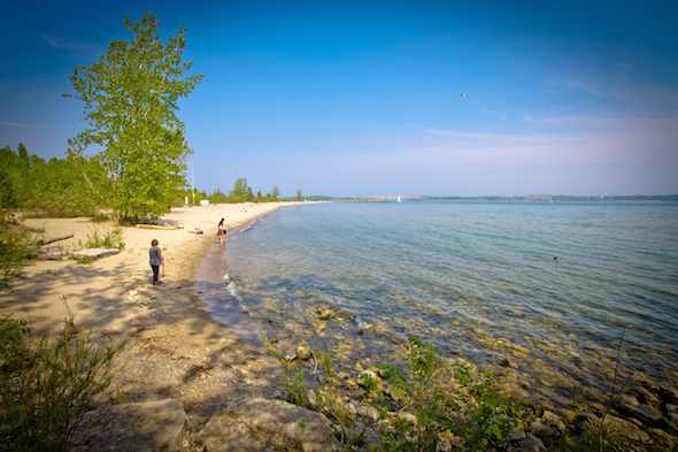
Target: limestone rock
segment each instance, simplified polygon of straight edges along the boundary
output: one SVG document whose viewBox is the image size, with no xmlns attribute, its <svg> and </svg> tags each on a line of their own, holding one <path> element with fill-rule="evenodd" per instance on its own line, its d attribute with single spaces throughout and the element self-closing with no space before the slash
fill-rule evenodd
<svg viewBox="0 0 678 452">
<path fill-rule="evenodd" d="M 521 452 L 540 452 L 547 451 L 542 441 L 538 438 L 531 434 L 527 434 L 526 438 L 519 442 L 517 450 Z"/>
<path fill-rule="evenodd" d="M 624 403 L 624 401 L 615 401 L 614 407 L 618 412 L 624 416 L 636 419 L 652 427 L 659 428 L 665 428 L 667 423 L 658 409 L 650 405 L 644 405 L 638 404 L 634 405 L 629 403 Z"/>
<path fill-rule="evenodd" d="M 165 450 L 172 451 L 181 449 L 184 429 L 188 420 L 181 403 L 173 399 L 164 399 L 134 403 L 129 403 L 103 407 L 85 414 L 73 435 L 71 450 L 77 451 L 100 450 L 132 451 L 137 450 Z"/>
<path fill-rule="evenodd" d="M 310 406 L 315 408 L 318 404 L 317 397 L 314 390 L 310 388 L 307 392 L 307 399 Z"/>
<path fill-rule="evenodd" d="M 306 360 L 310 359 L 311 355 L 311 351 L 309 346 L 305 343 L 300 343 L 302 344 L 299 344 L 296 350 L 296 357 L 302 360 Z"/>
<path fill-rule="evenodd" d="M 399 419 L 414 425 L 417 425 L 417 418 L 414 414 L 402 411 L 398 413 L 398 417 Z"/>
<path fill-rule="evenodd" d="M 589 412 L 582 412 L 577 414 L 574 418 L 572 423 L 575 433 L 579 434 L 583 432 L 587 428 L 587 424 L 594 424 L 599 421 L 597 416 Z"/>
<path fill-rule="evenodd" d="M 335 317 L 336 317 L 336 315 L 335 311 L 330 308 L 324 307 L 316 309 L 316 313 L 318 316 L 319 320 L 329 320 Z"/>
<path fill-rule="evenodd" d="M 526 438 L 526 434 L 524 429 L 522 426 L 518 425 L 513 428 L 509 434 L 509 440 L 512 441 L 520 441 Z"/>
<path fill-rule="evenodd" d="M 506 357 L 502 357 L 498 360 L 498 364 L 502 367 L 517 369 L 517 365 Z"/>
<path fill-rule="evenodd" d="M 543 422 L 552 427 L 556 429 L 561 435 L 565 430 L 565 425 L 558 415 L 556 415 L 550 411 L 546 410 L 543 413 L 542 418 Z"/>
<path fill-rule="evenodd" d="M 357 410 L 359 415 L 365 417 L 374 421 L 377 421 L 379 418 L 379 414 L 378 410 L 374 407 L 369 405 L 360 405 Z"/>
<path fill-rule="evenodd" d="M 214 415 L 199 435 L 206 451 L 257 451 L 268 448 L 290 450 L 301 450 L 306 452 L 339 450 L 330 422 L 322 414 L 279 400 L 255 398 L 238 407 L 233 411 Z"/>
<path fill-rule="evenodd" d="M 666 404 L 666 409 L 669 419 L 671 419 L 674 423 L 678 424 L 678 405 L 674 404 Z"/>
<path fill-rule="evenodd" d="M 540 438 L 545 439 L 550 439 L 555 438 L 559 436 L 559 431 L 555 428 L 547 424 L 541 419 L 536 419 L 531 423 L 530 428 L 530 432 Z"/>
<path fill-rule="evenodd" d="M 632 441 L 644 444 L 648 444 L 651 440 L 647 432 L 633 422 L 610 415 L 606 415 L 604 422 L 607 427 L 616 431 L 622 432 L 624 436 Z"/>
<path fill-rule="evenodd" d="M 460 450 L 463 445 L 463 439 L 454 435 L 453 433 L 448 430 L 444 430 L 444 431 L 438 434 L 438 440 L 436 448 L 436 452 L 450 452 L 454 450 Z"/>
<path fill-rule="evenodd" d="M 678 404 L 678 392 L 675 388 L 667 386 L 660 386 L 658 391 L 661 401 L 665 403 L 674 404 L 674 405 Z"/>
</svg>

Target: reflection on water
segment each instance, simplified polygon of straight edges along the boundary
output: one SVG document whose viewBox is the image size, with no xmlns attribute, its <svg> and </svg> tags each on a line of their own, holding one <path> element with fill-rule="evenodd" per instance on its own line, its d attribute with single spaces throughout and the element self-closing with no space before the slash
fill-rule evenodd
<svg viewBox="0 0 678 452">
<path fill-rule="evenodd" d="M 206 254 L 202 259 L 196 272 L 196 290 L 207 309 L 214 318 L 227 325 L 242 340 L 252 345 L 259 345 L 261 334 L 264 330 L 260 322 L 251 316 L 243 304 L 235 283 L 226 271 L 224 246 L 217 243 Z"/>
<path fill-rule="evenodd" d="M 253 318 L 261 319 L 256 334 L 268 323 L 306 337 L 319 346 L 337 347 L 349 339 L 361 345 L 353 350 L 353 359 L 394 355 L 400 337 L 416 334 L 433 341 L 448 354 L 461 355 L 489 365 L 509 355 L 518 368 L 537 383 L 571 389 L 582 383 L 603 388 L 615 355 L 615 348 L 624 331 L 623 361 L 626 369 L 648 373 L 660 379 L 675 379 L 678 360 L 678 205 L 643 203 L 541 204 L 441 203 L 414 202 L 399 204 L 333 204 L 284 209 L 260 221 L 253 229 L 231 236 L 227 251 L 228 270 L 241 301 L 226 293 L 222 270 L 226 267 L 217 250 L 203 261 L 202 273 L 217 272 L 207 279 L 215 283 L 216 292 L 208 297 L 213 315 L 255 337 Z M 319 322 L 313 310 L 318 306 L 331 306 L 340 314 L 335 321 Z M 252 315 L 243 315 L 234 303 L 245 305 Z"/>
</svg>

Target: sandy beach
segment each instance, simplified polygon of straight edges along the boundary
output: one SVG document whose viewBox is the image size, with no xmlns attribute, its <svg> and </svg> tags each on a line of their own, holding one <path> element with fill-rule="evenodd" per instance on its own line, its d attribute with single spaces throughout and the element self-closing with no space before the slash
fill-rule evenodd
<svg viewBox="0 0 678 452">
<path fill-rule="evenodd" d="M 192 282 L 194 268 L 205 246 L 215 243 L 216 223 L 223 217 L 229 229 L 237 228 L 283 206 L 294 206 L 296 203 L 255 203 L 215 205 L 175 209 L 162 218 L 163 223 L 177 225 L 181 229 L 149 229 L 138 227 L 121 227 L 125 247 L 119 254 L 101 259 L 88 264 L 81 264 L 71 260 L 35 260 L 26 267 L 22 278 L 14 282 L 9 290 L 0 293 L 0 313 L 16 315 L 30 321 L 34 329 L 47 332 L 60 328 L 64 318 L 70 312 L 78 326 L 100 333 L 111 334 L 129 332 L 130 326 L 148 321 L 148 308 L 131 300 L 153 295 L 159 300 L 167 294 L 175 296 L 179 294 L 190 295 L 188 289 Z M 27 226 L 40 232 L 37 237 L 46 238 L 73 234 L 72 238 L 51 245 L 64 250 L 73 250 L 95 232 L 103 234 L 119 226 L 110 222 L 96 223 L 87 218 L 72 218 L 62 219 L 36 218 L 23 221 Z M 148 249 L 152 239 L 158 239 L 165 258 L 165 285 L 155 288 L 150 285 L 151 274 L 148 262 Z M 204 231 L 202 235 L 192 233 L 196 228 Z"/>
<path fill-rule="evenodd" d="M 250 203 L 176 209 L 162 219 L 183 228 L 168 230 L 122 227 L 125 248 L 118 254 L 85 264 L 70 260 L 60 261 L 36 260 L 25 268 L 24 277 L 13 282 L 10 288 L 0 293 L 0 314 L 28 320 L 34 331 L 48 334 L 60 331 L 65 317 L 71 314 L 77 327 L 102 340 L 126 341 L 126 345 L 116 359 L 113 385 L 101 402 L 100 412 L 88 418 L 81 435 L 76 435 L 75 446 L 87 450 L 100 441 L 115 441 L 119 448 L 145 440 L 151 448 L 164 447 L 166 432 L 143 433 L 133 419 L 135 410 L 144 410 L 147 403 L 175 403 L 186 418 L 180 433 L 183 448 L 191 448 L 192 439 L 215 412 L 222 413 L 259 397 L 269 399 L 279 395 L 271 381 L 279 371 L 278 363 L 263 351 L 243 345 L 227 328 L 211 319 L 196 296 L 193 277 L 196 266 L 207 247 L 215 245 L 216 224 L 222 216 L 230 230 L 283 207 L 291 208 L 295 202 L 254 204 Z M 117 226 L 112 223 L 93 223 L 87 218 L 67 219 L 27 219 L 24 224 L 44 231 L 43 237 L 72 234 L 73 238 L 59 243 L 61 247 L 74 248 L 96 229 L 100 234 Z M 153 287 L 148 260 L 148 248 L 153 238 L 158 238 L 165 257 L 166 268 L 163 285 Z M 114 433 L 109 430 L 111 423 L 121 423 Z M 128 407 L 122 413 L 111 408 L 116 406 Z M 205 233 L 199 236 L 191 232 L 196 227 Z M 139 422 L 148 422 L 147 416 L 141 415 Z M 172 444 L 176 443 L 177 435 L 170 435 Z M 166 422 L 153 422 L 161 427 Z"/>
</svg>

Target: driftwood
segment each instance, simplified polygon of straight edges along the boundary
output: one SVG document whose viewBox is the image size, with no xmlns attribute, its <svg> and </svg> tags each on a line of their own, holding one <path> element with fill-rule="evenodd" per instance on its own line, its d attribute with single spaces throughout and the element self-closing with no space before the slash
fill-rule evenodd
<svg viewBox="0 0 678 452">
<path fill-rule="evenodd" d="M 80 249 L 72 252 L 71 256 L 76 259 L 83 259 L 94 260 L 113 255 L 117 254 L 121 251 L 116 248 L 90 248 L 88 249 Z"/>
<path fill-rule="evenodd" d="M 73 233 L 68 235 L 52 237 L 48 238 L 40 239 L 36 242 L 39 246 L 43 246 L 60 241 L 69 239 L 74 237 Z"/>
<path fill-rule="evenodd" d="M 68 258 L 70 254 L 66 251 L 57 247 L 47 247 L 49 248 L 44 248 L 39 251 L 37 258 L 39 260 L 46 260 L 59 261 L 64 260 Z"/>
<path fill-rule="evenodd" d="M 145 229 L 166 230 L 175 230 L 182 229 L 183 227 L 179 225 L 165 225 L 145 224 L 137 224 L 136 227 L 138 228 Z"/>
</svg>

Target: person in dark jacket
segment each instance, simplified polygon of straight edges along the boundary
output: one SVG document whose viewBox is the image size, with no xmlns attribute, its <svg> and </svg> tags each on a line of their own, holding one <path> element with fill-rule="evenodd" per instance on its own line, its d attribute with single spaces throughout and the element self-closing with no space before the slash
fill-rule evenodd
<svg viewBox="0 0 678 452">
<path fill-rule="evenodd" d="M 153 239 L 151 243 L 151 247 L 149 250 L 149 260 L 153 273 L 153 285 L 157 285 L 160 281 L 159 279 L 160 267 L 164 265 L 164 259 L 157 239 Z"/>
</svg>

